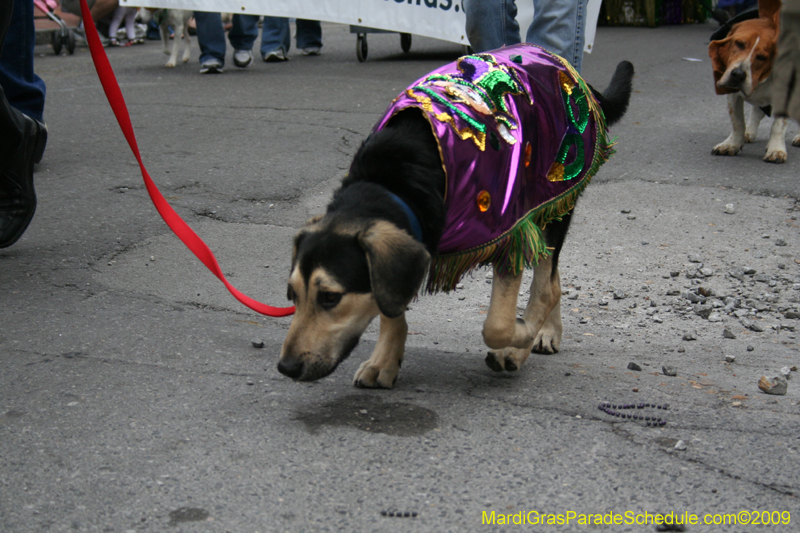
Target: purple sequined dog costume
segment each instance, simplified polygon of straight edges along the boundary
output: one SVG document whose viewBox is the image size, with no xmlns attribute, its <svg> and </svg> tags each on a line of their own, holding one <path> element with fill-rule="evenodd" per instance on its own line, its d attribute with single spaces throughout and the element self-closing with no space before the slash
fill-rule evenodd
<svg viewBox="0 0 800 533">
<path fill-rule="evenodd" d="M 573 210 L 577 197 L 600 166 L 612 153 L 602 111 L 587 85 L 565 60 L 534 45 L 524 43 L 486 53 L 465 56 L 418 80 L 396 98 L 376 127 L 376 131 L 382 129 L 393 115 L 409 107 L 419 108 L 430 123 L 438 143 L 447 179 L 445 200 L 447 212 L 445 228 L 431 268 L 427 289 L 431 292 L 452 290 L 463 275 L 477 266 L 491 263 L 510 273 L 517 274 L 522 268 L 534 266 L 547 250 L 541 228 Z"/>
</svg>

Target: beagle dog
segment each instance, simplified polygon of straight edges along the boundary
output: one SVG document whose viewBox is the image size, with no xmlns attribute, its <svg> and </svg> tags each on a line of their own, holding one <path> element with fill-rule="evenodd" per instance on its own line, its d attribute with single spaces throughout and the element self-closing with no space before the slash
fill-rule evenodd
<svg viewBox="0 0 800 533">
<path fill-rule="evenodd" d="M 138 16 L 146 25 L 152 17 L 158 23 L 163 44 L 164 55 L 170 55 L 165 67 L 176 68 L 180 45 L 183 44 L 184 48 L 183 54 L 181 59 L 184 64 L 190 60 L 190 38 L 188 30 L 188 24 L 193 15 L 192 10 L 144 8 L 140 8 Z M 174 32 L 174 38 L 170 45 L 170 26 Z"/>
<path fill-rule="evenodd" d="M 530 44 L 523 44 L 486 53 L 466 56 L 421 78 L 398 96 L 354 156 L 349 172 L 323 215 L 313 217 L 295 238 L 287 295 L 297 308 L 282 348 L 277 370 L 296 381 L 312 381 L 328 375 L 352 352 L 371 320 L 380 316 L 380 333 L 371 357 L 356 372 L 353 385 L 364 388 L 393 388 L 402 362 L 408 329 L 404 312 L 426 281 L 427 292 L 452 291 L 461 277 L 479 265 L 494 265 L 490 305 L 482 334 L 490 350 L 484 362 L 495 372 L 516 372 L 532 352 L 553 353 L 559 349 L 562 332 L 558 259 L 577 197 L 612 150 L 606 127 L 623 118 L 630 97 L 633 65 L 621 62 L 605 92 L 594 91 L 564 60 Z M 517 299 L 525 267 L 535 268 L 530 299 L 522 318 L 517 318 Z"/>
<path fill-rule="evenodd" d="M 771 72 L 773 61 L 777 52 L 777 40 L 779 28 L 779 1 L 761 1 L 759 5 L 758 18 L 743 21 L 733 25 L 727 37 L 709 43 L 709 52 L 712 62 L 716 94 L 727 94 L 728 110 L 732 125 L 732 131 L 728 138 L 714 147 L 712 155 L 736 155 L 746 143 L 755 141 L 759 124 L 764 117 L 771 114 L 770 108 L 772 93 Z M 783 117 L 774 118 L 763 161 L 774 163 L 785 163 L 787 156 L 785 138 L 788 119 Z M 744 101 L 752 106 L 752 111 L 745 126 Z M 800 133 L 792 139 L 792 146 L 800 146 Z"/>
</svg>

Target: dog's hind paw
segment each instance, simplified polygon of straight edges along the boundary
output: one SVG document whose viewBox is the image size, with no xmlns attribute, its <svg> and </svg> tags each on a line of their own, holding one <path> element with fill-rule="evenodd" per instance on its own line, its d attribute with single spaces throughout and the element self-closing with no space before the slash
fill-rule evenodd
<svg viewBox="0 0 800 533">
<path fill-rule="evenodd" d="M 488 352 L 485 361 L 486 365 L 492 370 L 496 372 L 500 372 L 504 371 L 513 372 L 517 370 L 523 365 L 527 358 L 530 350 L 511 348 L 506 348 L 501 350 L 492 350 Z"/>
<path fill-rule="evenodd" d="M 780 150 L 773 151 L 767 152 L 763 159 L 764 162 L 774 163 L 777 164 L 781 164 L 785 162 L 787 158 L 787 152 Z"/>
<path fill-rule="evenodd" d="M 391 389 L 396 381 L 399 371 L 399 365 L 393 368 L 382 368 L 372 365 L 369 360 L 361 364 L 354 377 L 354 386 L 361 388 L 376 388 Z"/>
<path fill-rule="evenodd" d="M 741 150 L 742 146 L 740 145 L 735 145 L 722 143 L 715 146 L 712 150 L 712 155 L 734 156 Z"/>
<path fill-rule="evenodd" d="M 796 147 L 800 147 L 800 133 L 798 133 L 792 140 L 791 142 L 792 146 Z"/>
</svg>

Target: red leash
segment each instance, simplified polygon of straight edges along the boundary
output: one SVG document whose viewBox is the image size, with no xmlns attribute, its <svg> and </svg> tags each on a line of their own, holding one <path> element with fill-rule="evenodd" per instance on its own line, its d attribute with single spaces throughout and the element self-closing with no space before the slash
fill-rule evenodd
<svg viewBox="0 0 800 533">
<path fill-rule="evenodd" d="M 92 18 L 86 0 L 81 0 L 81 10 L 85 28 L 85 32 L 94 64 L 108 100 L 124 135 L 140 167 L 147 190 L 158 212 L 175 234 L 194 254 L 226 287 L 237 300 L 254 311 L 272 317 L 280 317 L 290 315 L 296 311 L 294 307 L 273 307 L 259 302 L 243 294 L 228 282 L 211 250 L 174 210 L 164 198 L 148 173 L 142 161 L 127 108 L 122 93 L 107 57 Z"/>
</svg>

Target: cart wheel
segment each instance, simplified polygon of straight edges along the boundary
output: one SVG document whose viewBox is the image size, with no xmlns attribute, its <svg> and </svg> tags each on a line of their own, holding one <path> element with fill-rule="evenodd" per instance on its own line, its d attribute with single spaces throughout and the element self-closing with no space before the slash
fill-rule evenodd
<svg viewBox="0 0 800 533">
<path fill-rule="evenodd" d="M 408 33 L 400 33 L 400 37 L 402 52 L 407 53 L 410 51 L 412 42 L 412 35 Z"/>
<path fill-rule="evenodd" d="M 367 38 L 366 34 L 358 34 L 357 37 L 356 52 L 359 62 L 363 62 L 367 60 L 368 50 Z"/>
<path fill-rule="evenodd" d="M 60 55 L 62 47 L 60 32 L 56 30 L 54 30 L 51 35 L 51 44 L 54 51 L 55 55 Z"/>
<path fill-rule="evenodd" d="M 66 46 L 67 50 L 70 55 L 74 54 L 75 49 L 76 45 L 76 40 L 74 32 L 70 29 L 67 34 L 66 39 Z"/>
</svg>

